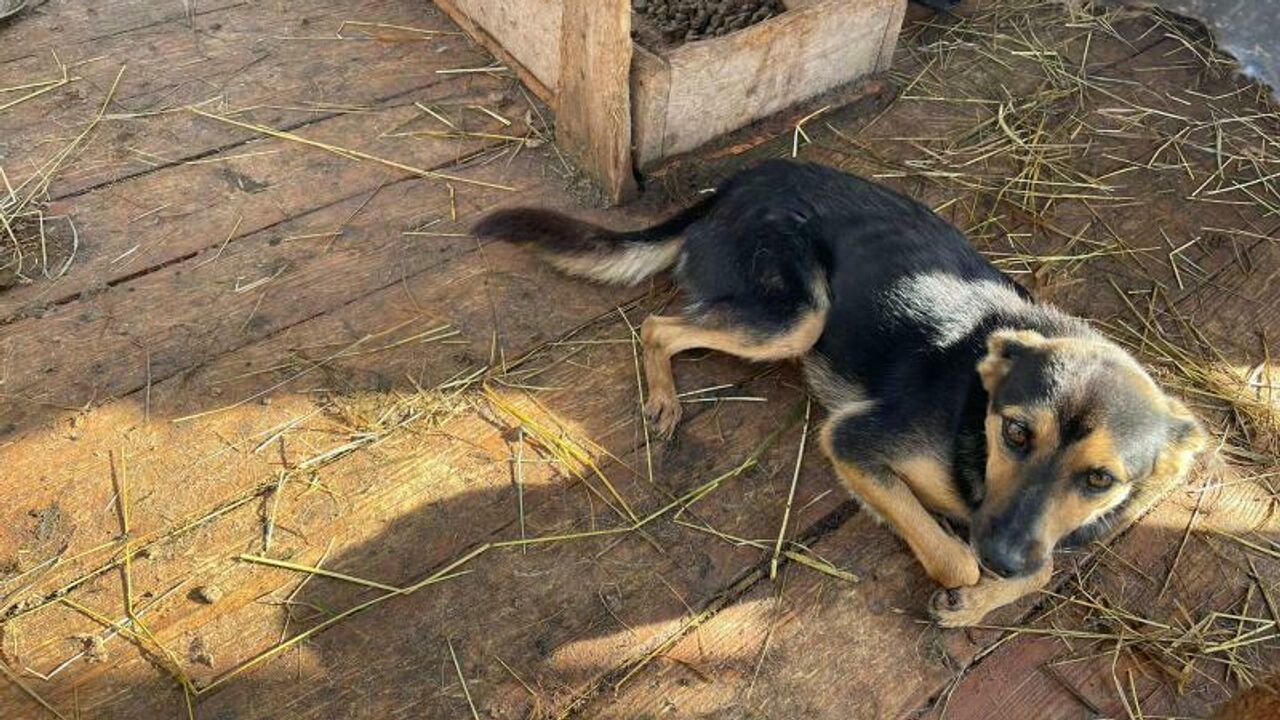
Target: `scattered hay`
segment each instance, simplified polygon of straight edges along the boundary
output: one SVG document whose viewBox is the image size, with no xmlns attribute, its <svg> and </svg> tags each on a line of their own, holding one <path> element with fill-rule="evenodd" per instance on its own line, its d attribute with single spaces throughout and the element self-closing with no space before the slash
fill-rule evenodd
<svg viewBox="0 0 1280 720">
<path fill-rule="evenodd" d="M 1215 98 L 1187 89 L 1184 98 L 1162 94 L 1111 74 L 1113 62 L 1089 62 L 1095 35 L 1119 37 L 1113 26 L 1127 11 L 1076 10 L 1064 20 L 1061 4 L 1021 0 L 1010 3 L 993 3 L 961 18 L 923 24 L 920 44 L 904 43 L 899 67 L 916 68 L 913 75 L 898 74 L 904 88 L 892 107 L 952 105 L 955 119 L 935 134 L 865 138 L 875 119 L 852 134 L 828 124 L 836 143 L 826 147 L 847 156 L 842 164 L 885 178 L 923 180 L 955 194 L 955 209 L 969 211 L 959 219 L 970 233 L 996 250 L 1007 235 L 1023 226 L 1059 233 L 1049 222 L 1054 210 L 1065 205 L 1123 207 L 1135 201 L 1128 188 L 1169 171 L 1188 175 L 1189 200 L 1255 202 L 1272 215 L 1280 203 L 1280 146 L 1276 141 L 1280 117 L 1259 89 L 1254 112 L 1241 113 L 1239 91 Z M 1205 38 L 1189 38 L 1183 26 L 1157 14 L 1156 28 L 1178 37 L 1212 73 L 1225 78 L 1231 71 Z M 1090 253 L 1135 251 L 1119 248 L 1092 248 Z M 1145 155 L 1124 157 L 1133 148 Z"/>
<path fill-rule="evenodd" d="M 1130 718 L 1147 717 L 1133 685 L 1135 672 L 1144 680 L 1165 683 L 1179 695 L 1187 694 L 1195 684 L 1217 688 L 1225 696 L 1228 681 L 1243 689 L 1269 677 L 1280 646 L 1280 629 L 1273 601 L 1260 583 L 1250 584 L 1237 605 L 1216 608 L 1184 607 L 1179 603 L 1157 609 L 1149 599 L 1118 600 L 1093 586 L 1088 571 L 1074 577 L 1066 590 L 1043 593 L 1051 606 L 1035 623 L 1023 627 L 981 626 L 1010 632 L 1006 639 L 1023 635 L 1059 638 L 1068 652 L 1042 667 L 1088 707 L 1094 704 L 1078 694 L 1072 682 L 1060 675 L 1060 669 L 1080 662 L 1103 661 L 1109 665 L 1114 692 Z"/>
<path fill-rule="evenodd" d="M 492 407 L 515 420 L 525 436 L 533 440 L 572 473 L 586 484 L 589 489 L 625 520 L 636 522 L 637 518 L 634 511 L 595 462 L 593 456 L 607 455 L 601 447 L 590 441 L 581 442 L 574 439 L 553 416 L 554 428 L 538 422 L 525 411 L 486 386 L 484 390 L 484 395 Z M 608 493 L 608 498 L 585 481 L 587 470 L 604 485 Z"/>
<path fill-rule="evenodd" d="M 79 246 L 79 234 L 70 216 L 46 216 L 44 202 L 50 185 L 67 162 L 78 155 L 103 119 L 115 95 L 125 70 L 122 65 L 96 116 L 81 132 L 20 184 L 15 187 L 6 173 L 0 167 L 0 181 L 3 193 L 0 197 L 0 291 L 19 284 L 27 284 L 39 277 L 55 279 L 65 274 L 73 263 Z M 74 81 L 54 55 L 63 75 L 59 80 L 16 88 L 40 87 L 31 93 L 1 106 L 1 110 Z"/>
<path fill-rule="evenodd" d="M 1238 460 L 1267 464 L 1280 463 L 1280 369 L 1275 368 L 1262 337 L 1262 361 L 1247 370 L 1241 370 L 1226 357 L 1164 293 L 1154 292 L 1149 295 L 1150 308 L 1145 311 L 1139 309 L 1131 298 L 1112 282 L 1112 287 L 1130 312 L 1130 316 L 1104 325 L 1113 337 L 1152 363 L 1162 379 L 1202 406 L 1223 411 L 1234 441 L 1224 444 L 1223 450 Z"/>
<path fill-rule="evenodd" d="M 293 142 L 323 150 L 349 159 L 376 163 L 421 177 L 512 192 L 516 189 L 509 186 L 423 169 L 361 151 L 346 148 L 305 138 L 296 134 L 207 112 L 195 106 L 185 108 L 194 114 L 268 136 Z"/>
</svg>

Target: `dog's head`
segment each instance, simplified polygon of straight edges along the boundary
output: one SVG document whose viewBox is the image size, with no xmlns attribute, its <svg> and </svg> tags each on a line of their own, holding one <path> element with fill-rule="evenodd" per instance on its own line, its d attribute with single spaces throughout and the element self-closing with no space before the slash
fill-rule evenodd
<svg viewBox="0 0 1280 720">
<path fill-rule="evenodd" d="M 972 524 L 972 541 L 985 568 L 1002 576 L 1028 575 L 1041 567 L 1057 542 L 1114 512 L 1145 483 L 1182 474 L 1206 440 L 1199 423 L 1182 403 L 1165 395 L 1129 354 L 1103 339 L 1087 337 L 1048 338 L 1027 330 L 998 330 L 988 338 L 988 353 L 977 368 L 990 399 L 985 424 L 988 451 L 985 494 Z"/>
</svg>

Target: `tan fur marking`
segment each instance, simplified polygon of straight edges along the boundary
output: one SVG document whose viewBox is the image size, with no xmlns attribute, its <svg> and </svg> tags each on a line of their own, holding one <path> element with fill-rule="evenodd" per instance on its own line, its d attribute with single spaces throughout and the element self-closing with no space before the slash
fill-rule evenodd
<svg viewBox="0 0 1280 720">
<path fill-rule="evenodd" d="M 1033 433 L 1031 457 L 1033 458 L 1051 455 L 1058 450 L 1060 443 L 1060 434 L 1055 413 L 1050 408 L 1035 408 L 1023 412 L 1022 417 L 1028 420 Z"/>
<path fill-rule="evenodd" d="M 858 499 L 885 520 L 907 545 L 932 579 L 947 589 L 978 583 L 980 571 L 976 557 L 968 544 L 946 531 L 929 513 L 904 479 L 890 473 L 874 476 L 857 466 L 842 460 L 834 453 L 831 437 L 835 424 L 828 422 L 822 433 L 822 445 L 843 485 Z"/>
<path fill-rule="evenodd" d="M 1162 451 L 1153 469 L 1151 482 L 1167 482 L 1176 480 L 1184 476 L 1195 457 L 1205 446 L 1208 440 L 1208 435 L 1190 410 L 1179 400 L 1166 397 L 1167 406 L 1171 416 L 1185 422 L 1192 423 L 1190 431 L 1182 438 L 1168 444 Z"/>
<path fill-rule="evenodd" d="M 641 326 L 641 339 L 644 350 L 644 363 L 649 395 L 646 410 L 660 435 L 669 436 L 674 430 L 682 413 L 671 365 L 671 358 L 678 353 L 695 349 L 711 349 L 754 361 L 775 361 L 803 356 L 817 341 L 825 325 L 826 313 L 825 308 L 805 315 L 788 330 L 772 337 L 760 338 L 742 329 L 706 327 L 675 316 L 649 316 Z"/>
<path fill-rule="evenodd" d="M 691 349 L 711 349 L 755 361 L 774 361 L 801 356 L 808 351 L 819 338 L 825 325 L 826 313 L 814 311 L 807 314 L 788 330 L 775 336 L 764 338 L 755 337 L 748 331 L 731 328 L 704 327 L 681 318 L 652 316 L 644 324 L 652 326 L 647 339 L 671 356 Z"/>
<path fill-rule="evenodd" d="M 612 249 L 578 255 L 557 253 L 552 249 L 543 249 L 543 256 L 556 268 L 568 274 L 592 279 L 600 282 L 618 284 L 634 284 L 653 275 L 675 263 L 680 253 L 682 241 L 679 237 L 664 242 L 638 245 L 617 250 Z"/>
<path fill-rule="evenodd" d="M 957 491 L 950 469 L 933 457 L 917 456 L 893 463 L 891 467 L 908 486 L 912 492 L 927 509 L 954 519 L 968 522 L 970 518 L 969 509 Z"/>
<path fill-rule="evenodd" d="M 1051 548 L 1063 537 L 1103 515 L 1121 502 L 1130 490 L 1130 486 L 1117 483 L 1110 491 L 1092 497 L 1081 494 L 1072 484 L 1065 484 L 1054 493 L 1047 506 L 1039 529 L 1038 538 L 1042 547 Z"/>
<path fill-rule="evenodd" d="M 994 514 L 1000 512 L 1016 494 L 1020 485 L 1018 469 L 1019 462 L 1011 458 L 1002 438 L 1004 417 L 1018 418 L 1028 423 L 1032 434 L 1031 451 L 1026 462 L 1031 462 L 1057 452 L 1059 441 L 1059 431 L 1055 414 L 1046 408 L 1023 408 L 1016 405 L 1004 408 L 1004 414 L 989 414 L 986 419 L 985 432 L 988 442 L 988 458 L 986 476 L 986 497 L 983 504 L 984 511 Z"/>
<path fill-rule="evenodd" d="M 1096 427 L 1089 435 L 1070 446 L 1062 463 L 1062 474 L 1058 479 L 1059 483 L 1047 506 L 1038 538 L 1044 547 L 1051 547 L 1066 535 L 1096 519 L 1121 502 L 1131 490 L 1124 466 L 1116 451 L 1114 437 L 1106 427 Z M 1092 469 L 1104 470 L 1116 478 L 1116 482 L 1110 490 L 1093 495 L 1083 495 L 1073 479 Z"/>
<path fill-rule="evenodd" d="M 993 392 L 996 385 L 1006 375 L 1014 361 L 1006 355 L 1012 347 L 1019 346 L 1030 348 L 1043 344 L 1046 340 L 1041 334 L 1028 330 L 1005 330 L 994 331 L 987 339 L 988 354 L 978 364 L 977 369 L 984 387 L 989 392 Z"/>
<path fill-rule="evenodd" d="M 988 414 L 985 424 L 988 454 L 986 470 L 986 496 L 984 506 L 993 501 L 998 501 L 1002 498 L 1007 499 L 1016 488 L 1017 482 L 1016 464 L 1002 446 L 1002 417 L 996 414 Z"/>
<path fill-rule="evenodd" d="M 1094 428 L 1088 435 L 1075 443 L 1069 449 L 1069 454 L 1065 463 L 1073 474 L 1096 468 L 1107 470 L 1118 480 L 1124 482 L 1129 480 L 1122 462 L 1116 450 L 1114 438 L 1109 429 L 1104 426 Z"/>
</svg>

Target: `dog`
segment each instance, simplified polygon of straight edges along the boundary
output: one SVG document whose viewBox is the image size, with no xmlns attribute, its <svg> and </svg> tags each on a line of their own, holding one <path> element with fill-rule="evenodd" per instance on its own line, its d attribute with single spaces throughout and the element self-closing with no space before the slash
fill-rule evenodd
<svg viewBox="0 0 1280 720">
<path fill-rule="evenodd" d="M 658 433 L 670 436 L 682 415 L 670 359 L 684 350 L 709 349 L 760 362 L 801 358 L 810 392 L 827 410 L 820 444 L 841 482 L 863 506 L 898 534 L 940 589 L 929 599 L 929 611 L 942 626 L 977 625 L 988 612 L 1043 587 L 1051 577 L 1051 552 L 1060 542 L 1079 543 L 1097 536 L 1144 490 L 1159 481 L 1180 479 L 1207 438 L 1200 424 L 1183 403 L 1163 393 L 1134 358 L 1079 319 L 1037 301 L 980 255 L 961 232 L 923 205 L 880 184 L 824 166 L 776 159 L 740 172 L 694 205 L 647 229 L 618 233 L 543 208 L 500 210 L 480 220 L 472 232 L 482 238 L 529 244 L 561 271 L 606 283 L 635 284 L 671 267 L 687 303 L 679 315 L 650 315 L 641 326 L 648 418 Z M 947 528 L 967 528 L 967 543 Z"/>
</svg>

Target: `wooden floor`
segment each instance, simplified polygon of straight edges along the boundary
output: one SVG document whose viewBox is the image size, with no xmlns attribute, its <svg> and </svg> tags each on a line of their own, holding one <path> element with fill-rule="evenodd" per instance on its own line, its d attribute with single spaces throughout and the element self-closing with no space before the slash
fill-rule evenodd
<svg viewBox="0 0 1280 720">
<path fill-rule="evenodd" d="M 1026 1 L 1029 13 L 976 11 L 956 28 L 908 33 L 886 95 L 808 119 L 805 137 L 739 138 L 652 178 L 645 202 L 619 211 L 584 209 L 582 186 L 546 141 L 547 113 L 428 1 L 194 2 L 45 0 L 0 29 L 0 89 L 41 82 L 48 91 L 11 105 L 30 90 L 0 91 L 0 164 L 11 187 L 47 215 L 49 241 L 28 280 L 0 292 L 0 580 L 0 718 L 205 718 L 1053 718 L 1201 716 L 1280 654 L 1276 458 L 1262 419 L 1214 399 L 1188 360 L 1162 358 L 1161 333 L 1191 339 L 1222 376 L 1251 372 L 1256 396 L 1280 336 L 1275 108 L 1174 25 L 1144 14 L 1090 21 Z M 942 632 L 924 619 L 931 586 L 898 540 L 847 503 L 810 443 L 797 470 L 805 398 L 796 371 L 695 354 L 676 363 L 688 418 L 671 444 L 647 439 L 640 418 L 634 325 L 672 298 L 668 287 L 598 288 L 564 279 L 505 244 L 479 244 L 466 230 L 483 212 L 506 204 L 550 204 L 618 226 L 636 226 L 746 161 L 794 151 L 801 157 L 883 177 L 941 209 L 1008 271 L 1135 346 L 1214 426 L 1223 449 L 1130 529 L 1065 560 L 1055 590 L 997 614 L 986 629 Z M 986 151 L 1013 141 L 1044 176 L 976 175 Z M 769 566 L 794 474 L 796 490 L 777 578 Z M 1070 137 L 1036 143 L 1076 118 Z M 1089 77 L 1087 93 L 1063 78 Z"/>
</svg>

